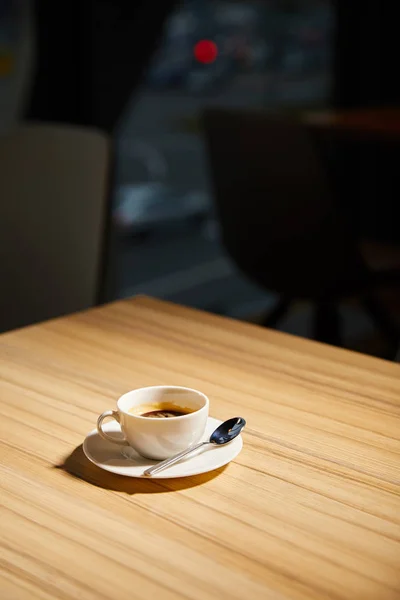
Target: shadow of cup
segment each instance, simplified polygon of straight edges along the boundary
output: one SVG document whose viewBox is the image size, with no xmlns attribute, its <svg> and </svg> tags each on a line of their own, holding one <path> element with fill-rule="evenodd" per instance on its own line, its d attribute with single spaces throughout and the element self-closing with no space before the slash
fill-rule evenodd
<svg viewBox="0 0 400 600">
<path fill-rule="evenodd" d="M 75 448 L 71 454 L 67 456 L 62 464 L 56 467 L 72 476 L 104 489 L 112 490 L 129 494 L 140 494 L 163 493 L 172 492 L 195 487 L 201 485 L 218 477 L 226 468 L 225 466 L 213 471 L 203 474 L 189 477 L 165 479 L 137 478 L 126 477 L 121 475 L 117 475 L 101 469 L 88 460 L 83 451 L 82 444 Z"/>
</svg>

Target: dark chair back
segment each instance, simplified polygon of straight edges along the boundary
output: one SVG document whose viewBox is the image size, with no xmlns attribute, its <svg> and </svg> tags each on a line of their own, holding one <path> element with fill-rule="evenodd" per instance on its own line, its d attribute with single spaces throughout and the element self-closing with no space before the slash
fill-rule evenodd
<svg viewBox="0 0 400 600">
<path fill-rule="evenodd" d="M 307 129 L 299 122 L 264 112 L 210 108 L 203 113 L 203 125 L 209 157 L 217 212 L 226 249 L 241 270 L 264 287 L 282 294 L 310 298 L 331 294 L 335 287 L 360 274 L 363 267 L 347 224 L 337 210 L 326 176 Z"/>
</svg>

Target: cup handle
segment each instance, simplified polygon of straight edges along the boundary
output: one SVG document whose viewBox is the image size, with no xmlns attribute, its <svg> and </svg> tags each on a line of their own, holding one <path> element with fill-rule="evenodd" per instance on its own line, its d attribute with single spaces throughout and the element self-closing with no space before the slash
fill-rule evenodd
<svg viewBox="0 0 400 600">
<path fill-rule="evenodd" d="M 125 446 L 129 444 L 126 439 L 118 439 L 114 437 L 103 431 L 102 427 L 104 419 L 109 418 L 113 418 L 120 424 L 120 420 L 118 411 L 111 410 L 107 410 L 101 414 L 98 418 L 97 423 L 97 430 L 100 436 L 106 441 Z"/>
</svg>

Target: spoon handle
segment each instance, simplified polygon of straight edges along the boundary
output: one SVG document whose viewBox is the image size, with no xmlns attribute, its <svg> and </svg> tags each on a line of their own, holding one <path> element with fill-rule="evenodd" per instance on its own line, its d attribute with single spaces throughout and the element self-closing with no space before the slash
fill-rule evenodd
<svg viewBox="0 0 400 600">
<path fill-rule="evenodd" d="M 167 468 L 180 461 L 181 459 L 195 450 L 205 445 L 207 445 L 211 442 L 205 441 L 207 442 L 202 442 L 183 451 L 165 460 L 164 460 L 144 471 L 143 475 L 149 476 L 153 475 Z"/>
</svg>

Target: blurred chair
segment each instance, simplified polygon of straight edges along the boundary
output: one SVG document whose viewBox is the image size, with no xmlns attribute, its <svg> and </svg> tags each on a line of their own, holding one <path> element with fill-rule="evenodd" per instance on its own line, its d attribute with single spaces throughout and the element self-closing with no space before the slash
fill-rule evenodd
<svg viewBox="0 0 400 600">
<path fill-rule="evenodd" d="M 105 239 L 107 221 L 110 150 L 108 138 L 100 132 L 88 129 L 42 124 L 23 124 L 0 138 L 0 332 L 87 308 L 99 302 L 104 273 Z"/>
<path fill-rule="evenodd" d="M 399 281 L 400 269 L 375 272 L 370 269 L 362 257 L 350 226 L 337 207 L 323 168 L 306 128 L 299 122 L 263 112 L 209 108 L 203 114 L 203 125 L 208 150 L 217 211 L 221 228 L 222 240 L 230 256 L 244 274 L 263 287 L 280 295 L 280 301 L 264 321 L 265 326 L 275 327 L 288 311 L 293 301 L 302 298 L 314 304 L 313 337 L 318 340 L 342 346 L 342 339 L 338 308 L 340 300 L 344 297 L 358 295 L 367 311 L 389 342 L 389 355 L 393 358 L 399 339 L 399 332 L 396 324 L 389 316 L 373 292 L 378 285 Z"/>
</svg>

